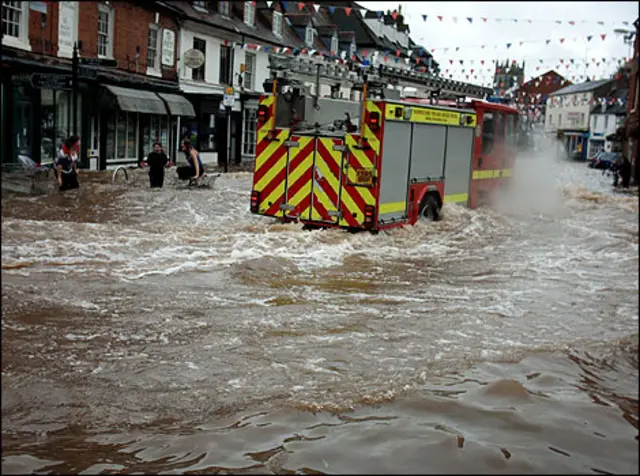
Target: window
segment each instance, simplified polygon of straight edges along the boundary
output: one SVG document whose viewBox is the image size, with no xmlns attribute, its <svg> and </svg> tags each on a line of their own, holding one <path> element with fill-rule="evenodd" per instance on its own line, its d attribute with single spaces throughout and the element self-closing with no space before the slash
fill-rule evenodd
<svg viewBox="0 0 640 476">
<path fill-rule="evenodd" d="M 219 83 L 222 84 L 232 85 L 233 61 L 233 49 L 229 46 L 221 45 L 220 56 L 220 66 Z"/>
<path fill-rule="evenodd" d="M 549 114 L 549 125 L 553 126 L 553 115 L 551 114 Z"/>
<path fill-rule="evenodd" d="M 205 81 L 205 68 L 206 60 L 204 64 L 198 68 L 192 69 L 192 79 L 196 81 Z M 206 59 L 206 41 L 196 37 L 193 37 L 193 49 L 201 51 Z"/>
<path fill-rule="evenodd" d="M 138 128 L 138 122 L 137 113 L 118 111 L 108 125 L 107 156 L 107 160 L 116 159 L 135 159 L 138 155 L 138 136 L 137 132 Z M 111 139 L 109 134 L 113 134 Z"/>
<path fill-rule="evenodd" d="M 150 70 L 160 70 L 159 54 L 160 52 L 158 47 L 159 43 L 159 31 L 157 26 L 152 24 L 153 25 L 149 25 L 148 37 L 147 64 L 147 68 Z"/>
<path fill-rule="evenodd" d="M 256 55 L 251 53 L 245 53 L 245 67 L 244 80 L 243 84 L 245 89 L 252 90 L 254 89 L 254 73 L 255 69 Z"/>
<path fill-rule="evenodd" d="M 250 26 L 254 26 L 255 8 L 252 1 L 245 1 L 244 4 L 244 23 Z"/>
<path fill-rule="evenodd" d="M 310 25 L 306 27 L 305 34 L 305 42 L 307 46 L 312 46 L 314 37 L 313 33 L 313 29 Z"/>
<path fill-rule="evenodd" d="M 206 1 L 193 1 L 192 4 L 194 8 L 194 9 L 199 10 L 206 12 L 209 10 L 207 10 Z"/>
<path fill-rule="evenodd" d="M 494 119 L 494 114 L 489 112 L 484 112 L 483 124 L 482 135 L 482 153 L 486 154 L 490 153 L 493 147 L 494 137 L 494 128 L 495 124 Z"/>
<path fill-rule="evenodd" d="M 256 136 L 257 113 L 255 109 L 244 109 L 243 130 L 242 155 L 255 156 Z"/>
<path fill-rule="evenodd" d="M 585 115 L 584 113 L 580 113 L 580 122 L 579 126 L 582 127 L 588 124 L 585 123 Z"/>
<path fill-rule="evenodd" d="M 562 114 L 559 114 L 558 117 L 558 126 L 559 128 L 562 124 Z"/>
<path fill-rule="evenodd" d="M 98 57 L 113 57 L 113 11 L 105 5 L 99 5 L 98 20 Z"/>
<path fill-rule="evenodd" d="M 337 35 L 333 34 L 335 35 L 331 38 L 331 52 L 334 56 L 335 55 L 338 53 L 339 46 L 338 39 Z"/>
<path fill-rule="evenodd" d="M 608 130 L 609 120 L 609 115 L 605 115 L 604 130 L 606 131 Z"/>
<path fill-rule="evenodd" d="M 230 17 L 230 2 L 228 1 L 219 1 L 218 4 L 218 12 L 222 15 L 228 17 Z"/>
<path fill-rule="evenodd" d="M 272 15 L 272 30 L 274 34 L 280 37 L 282 36 L 282 13 L 275 11 L 274 11 Z"/>
<path fill-rule="evenodd" d="M 596 115 L 594 115 L 593 128 L 595 130 L 597 130 L 598 118 L 598 116 Z"/>
<path fill-rule="evenodd" d="M 27 30 L 28 28 L 28 2 L 16 1 L 2 1 L 2 22 L 3 44 L 29 49 Z"/>
<path fill-rule="evenodd" d="M 356 38 L 354 38 L 351 43 L 350 48 L 350 56 L 352 56 L 356 54 L 357 46 L 355 39 Z"/>
</svg>

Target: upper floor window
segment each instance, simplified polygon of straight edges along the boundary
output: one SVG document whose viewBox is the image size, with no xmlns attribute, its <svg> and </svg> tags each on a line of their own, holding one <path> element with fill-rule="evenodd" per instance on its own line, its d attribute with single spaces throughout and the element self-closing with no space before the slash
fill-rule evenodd
<svg viewBox="0 0 640 476">
<path fill-rule="evenodd" d="M 219 1 L 218 4 L 218 12 L 222 15 L 227 16 L 225 17 L 230 17 L 230 2 L 228 1 Z"/>
<path fill-rule="evenodd" d="M 245 24 L 252 26 L 254 25 L 255 19 L 255 7 L 252 1 L 245 1 L 244 4 L 244 20 Z"/>
<path fill-rule="evenodd" d="M 26 47 L 28 44 L 28 36 L 27 32 L 28 28 L 28 2 L 16 1 L 2 1 L 2 23 L 3 43 L 13 46 L 19 46 L 22 42 Z"/>
<path fill-rule="evenodd" d="M 598 115 L 594 115 L 593 118 L 593 126 L 594 130 L 597 129 L 598 125 Z"/>
<path fill-rule="evenodd" d="M 275 11 L 274 10 L 272 17 L 272 30 L 274 34 L 278 36 L 282 36 L 282 13 Z"/>
<path fill-rule="evenodd" d="M 306 26 L 305 35 L 305 42 L 307 46 L 312 46 L 314 37 L 313 29 L 311 25 Z"/>
<path fill-rule="evenodd" d="M 233 63 L 233 50 L 231 46 L 221 45 L 220 50 L 220 60 L 219 79 L 219 83 L 222 84 L 232 85 Z"/>
<path fill-rule="evenodd" d="M 114 15 L 113 11 L 110 7 L 101 4 L 98 8 L 98 56 L 109 57 L 113 57 L 113 41 Z"/>
<path fill-rule="evenodd" d="M 256 55 L 252 53 L 246 53 L 245 56 L 244 82 L 243 83 L 245 89 L 250 90 L 254 90 L 254 75 L 256 59 Z"/>
<path fill-rule="evenodd" d="M 352 56 L 356 54 L 357 47 L 355 39 L 354 38 L 352 42 L 351 42 L 349 54 Z"/>
<path fill-rule="evenodd" d="M 206 52 L 206 40 L 201 39 L 194 36 L 193 41 L 193 48 L 202 52 L 205 57 L 205 62 L 201 67 L 192 69 L 192 79 L 198 81 L 204 81 L 205 79 Z"/>
<path fill-rule="evenodd" d="M 335 55 L 338 53 L 339 45 L 338 38 L 335 34 L 331 39 L 331 54 Z"/>
<path fill-rule="evenodd" d="M 605 115 L 605 122 L 604 126 L 605 132 L 608 128 L 609 124 L 609 115 L 607 115 L 609 114 Z"/>
<path fill-rule="evenodd" d="M 208 11 L 207 8 L 206 1 L 193 1 L 192 3 L 193 7 L 197 10 Z"/>
<path fill-rule="evenodd" d="M 159 40 L 160 38 L 158 26 L 154 24 L 149 24 L 148 38 L 147 61 L 147 68 L 150 70 L 160 70 L 160 55 Z"/>
</svg>

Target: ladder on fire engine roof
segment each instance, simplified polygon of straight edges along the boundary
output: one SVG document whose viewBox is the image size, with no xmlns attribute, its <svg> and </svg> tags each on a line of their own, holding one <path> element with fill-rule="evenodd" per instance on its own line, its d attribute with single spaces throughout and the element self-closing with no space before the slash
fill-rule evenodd
<svg viewBox="0 0 640 476">
<path fill-rule="evenodd" d="M 273 54 L 270 58 L 270 68 L 279 80 L 308 81 L 315 81 L 318 74 L 318 66 L 320 64 L 319 77 L 333 81 L 347 87 L 361 88 L 364 81 L 363 74 L 367 75 L 369 82 L 388 84 L 390 80 L 403 87 L 423 88 L 427 98 L 433 93 L 441 99 L 452 99 L 473 98 L 484 99 L 494 92 L 489 88 L 439 77 L 430 74 L 413 71 L 386 65 L 371 66 L 351 68 L 347 65 L 328 62 L 318 58 L 304 58 Z"/>
</svg>

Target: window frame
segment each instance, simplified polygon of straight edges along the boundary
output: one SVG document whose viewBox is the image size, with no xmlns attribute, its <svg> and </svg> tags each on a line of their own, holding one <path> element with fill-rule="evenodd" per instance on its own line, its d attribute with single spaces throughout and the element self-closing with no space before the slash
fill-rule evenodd
<svg viewBox="0 0 640 476">
<path fill-rule="evenodd" d="M 98 29 L 97 33 L 98 37 L 98 58 L 113 59 L 114 57 L 114 33 L 115 13 L 114 9 L 107 5 L 103 4 L 98 4 Z M 107 14 L 106 49 L 105 54 L 100 54 L 100 37 L 101 33 L 100 28 L 100 13 Z"/>
<path fill-rule="evenodd" d="M 203 0 L 192 0 L 191 4 L 194 9 L 198 11 L 208 13 L 207 2 Z"/>
<path fill-rule="evenodd" d="M 245 108 L 243 114 L 242 155 L 254 157 L 255 156 L 257 137 L 257 109 L 251 108 Z"/>
<path fill-rule="evenodd" d="M 205 57 L 205 63 L 198 68 L 191 68 L 191 80 L 196 81 L 206 81 L 206 56 L 207 40 L 194 36 L 192 41 L 193 49 L 196 49 L 202 52 Z M 196 47 L 196 41 L 202 42 L 203 49 Z"/>
<path fill-rule="evenodd" d="M 162 31 L 159 25 L 151 23 L 149 26 L 147 38 L 147 74 L 153 75 L 157 75 L 161 73 L 161 35 Z M 156 31 L 155 42 L 155 46 L 154 65 L 152 66 L 149 65 L 149 60 L 150 56 L 149 54 L 151 45 L 149 44 L 151 31 Z"/>
<path fill-rule="evenodd" d="M 252 27 L 255 26 L 255 17 L 256 9 L 252 1 L 245 1 L 244 3 L 243 16 L 243 20 L 245 24 Z"/>
<path fill-rule="evenodd" d="M 336 55 L 338 54 L 339 50 L 339 41 L 338 37 L 336 33 L 333 33 L 335 34 L 331 37 L 330 50 L 331 54 Z"/>
<path fill-rule="evenodd" d="M 245 70 L 244 74 L 243 83 L 244 88 L 250 90 L 254 90 L 255 68 L 257 55 L 254 53 L 245 52 Z M 248 66 L 251 65 L 251 67 Z"/>
<path fill-rule="evenodd" d="M 486 109 L 483 113 L 482 134 L 482 154 L 485 155 L 490 154 L 493 149 L 495 141 L 495 127 L 496 123 L 495 118 L 495 113 L 492 111 L 486 111 Z M 491 132 L 487 132 L 486 125 L 491 120 Z"/>
<path fill-rule="evenodd" d="M 230 18 L 230 10 L 231 12 L 230 5 L 230 1 L 226 0 L 227 1 L 219 1 L 218 4 L 218 13 L 223 16 L 227 18 Z"/>
<path fill-rule="evenodd" d="M 11 9 L 19 12 L 20 17 L 17 23 L 19 31 L 18 32 L 18 36 L 11 36 L 5 33 L 2 36 L 2 43 L 3 45 L 29 51 L 32 50 L 29 39 L 29 2 L 23 1 L 19 1 L 18 4 L 21 8 L 15 8 L 15 6 L 11 4 Z M 5 23 L 4 18 L 5 9 L 8 5 L 3 1 L 0 7 L 0 28 L 4 28 Z"/>
<path fill-rule="evenodd" d="M 232 86 L 233 82 L 234 52 L 232 47 L 229 45 L 220 44 L 220 49 L 219 72 L 219 84 Z M 225 69 L 227 69 L 226 79 L 223 74 L 223 73 Z M 225 58 L 227 58 L 227 63 L 225 68 L 223 64 L 225 62 Z M 227 52 L 228 54 L 223 54 L 223 52 Z"/>
<path fill-rule="evenodd" d="M 355 55 L 357 51 L 357 44 L 354 37 L 350 45 L 350 52 L 349 50 L 350 55 L 349 55 L 350 57 Z"/>
<path fill-rule="evenodd" d="M 305 44 L 310 47 L 313 46 L 313 42 L 314 38 L 313 28 L 311 25 L 307 25 L 306 29 L 305 30 Z"/>
<path fill-rule="evenodd" d="M 283 17 L 282 13 L 277 11 L 273 11 L 272 16 L 272 33 L 275 35 L 280 38 L 282 37 L 282 17 Z M 276 25 L 278 25 L 277 29 Z"/>
</svg>

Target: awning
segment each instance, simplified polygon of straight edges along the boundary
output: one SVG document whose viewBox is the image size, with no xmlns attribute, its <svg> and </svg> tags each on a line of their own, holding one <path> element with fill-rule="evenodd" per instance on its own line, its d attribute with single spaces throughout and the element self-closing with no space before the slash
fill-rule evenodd
<svg viewBox="0 0 640 476">
<path fill-rule="evenodd" d="M 182 96 L 174 94 L 164 93 L 158 93 L 159 96 L 166 101 L 169 111 L 172 116 L 195 117 L 196 115 L 195 110 L 192 104 L 187 99 Z"/>
<path fill-rule="evenodd" d="M 119 106 L 122 111 L 135 112 L 150 114 L 167 115 L 167 110 L 163 102 L 157 94 L 149 91 L 119 87 L 120 86 L 104 85 L 116 98 Z"/>
</svg>

